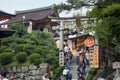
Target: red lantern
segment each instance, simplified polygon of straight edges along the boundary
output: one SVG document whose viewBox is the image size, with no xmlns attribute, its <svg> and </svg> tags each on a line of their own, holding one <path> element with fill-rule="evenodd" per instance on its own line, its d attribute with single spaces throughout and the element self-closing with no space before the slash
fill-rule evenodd
<svg viewBox="0 0 120 80">
<path fill-rule="evenodd" d="M 92 38 L 87 38 L 85 41 L 85 46 L 90 47 L 94 45 L 94 39 Z"/>
</svg>

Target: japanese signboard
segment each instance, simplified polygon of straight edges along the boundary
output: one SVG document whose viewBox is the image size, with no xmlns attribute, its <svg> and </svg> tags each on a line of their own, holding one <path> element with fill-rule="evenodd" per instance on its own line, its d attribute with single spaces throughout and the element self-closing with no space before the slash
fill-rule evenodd
<svg viewBox="0 0 120 80">
<path fill-rule="evenodd" d="M 113 69 L 115 69 L 120 68 L 120 62 L 115 62 L 111 65 L 113 65 Z"/>
<path fill-rule="evenodd" d="M 60 66 L 64 66 L 64 53 L 65 52 L 61 51 L 59 53 L 59 64 Z"/>
<path fill-rule="evenodd" d="M 99 66 L 99 46 L 94 46 L 94 49 L 91 51 L 90 56 L 90 67 L 98 68 Z"/>
</svg>

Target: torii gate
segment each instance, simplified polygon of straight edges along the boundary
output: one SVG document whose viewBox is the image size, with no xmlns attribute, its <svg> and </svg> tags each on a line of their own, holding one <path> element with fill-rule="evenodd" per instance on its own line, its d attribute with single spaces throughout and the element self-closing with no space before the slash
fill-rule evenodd
<svg viewBox="0 0 120 80">
<path fill-rule="evenodd" d="M 76 17 L 78 18 L 72 17 L 48 17 L 50 18 L 52 22 L 60 22 L 60 50 L 63 50 L 63 38 L 64 40 L 63 36 L 64 24 L 64 22 L 76 22 L 76 25 L 78 30 L 78 32 L 81 27 L 82 29 L 81 22 L 82 21 L 87 21 L 91 19 L 88 17 Z"/>
</svg>

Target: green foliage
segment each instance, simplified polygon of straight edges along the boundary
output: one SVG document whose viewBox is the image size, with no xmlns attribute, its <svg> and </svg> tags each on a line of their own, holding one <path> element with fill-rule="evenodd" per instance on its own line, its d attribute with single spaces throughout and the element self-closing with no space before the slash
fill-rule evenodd
<svg viewBox="0 0 120 80">
<path fill-rule="evenodd" d="M 93 80 L 94 76 L 97 74 L 97 68 L 91 68 L 88 73 L 88 75 L 86 79 L 87 80 Z"/>
<path fill-rule="evenodd" d="M 36 46 L 34 50 L 35 53 L 38 53 L 42 55 L 42 50 L 41 46 Z"/>
<path fill-rule="evenodd" d="M 24 52 L 25 53 L 29 56 L 30 55 L 31 57 L 31 54 L 37 53 L 37 55 L 38 55 L 36 59 L 35 58 L 30 61 L 29 61 L 30 59 L 28 59 L 30 57 L 27 57 L 27 59 L 24 63 L 31 64 L 28 62 L 33 62 L 32 63 L 37 65 L 37 61 L 39 65 L 40 62 L 47 62 L 48 60 L 48 63 L 50 58 L 51 63 L 49 64 L 59 63 L 57 62 L 58 60 L 58 56 L 57 54 L 58 50 L 57 50 L 55 41 L 52 35 L 51 34 L 42 32 L 38 30 L 34 31 L 30 34 L 25 33 L 27 32 L 24 33 L 25 32 L 21 30 L 25 30 L 26 31 L 25 29 L 21 27 L 23 29 L 20 29 L 21 32 L 23 32 L 22 35 L 20 35 L 22 36 L 18 35 L 22 33 L 18 33 L 17 33 L 10 37 L 1 39 L 1 43 L 0 52 L 1 52 L 0 54 L 2 54 L 6 52 L 10 52 L 14 55 L 12 55 L 13 59 L 13 62 L 9 63 L 11 64 L 10 66 L 12 66 L 12 64 L 14 65 L 19 65 L 22 63 L 18 63 L 16 60 L 15 62 L 16 58 L 15 58 L 20 52 Z M 12 29 L 19 30 L 19 27 L 20 26 L 22 25 L 15 24 L 12 26 L 11 24 Z M 52 61 L 52 57 L 53 59 L 55 61 Z M 37 59 L 41 59 L 39 60 L 35 60 Z M 50 55 L 51 53 L 52 55 L 52 56 Z M 19 32 L 18 30 L 17 32 Z M 1 66 L 1 62 L 0 64 Z"/>
<path fill-rule="evenodd" d="M 92 78 L 93 76 L 89 74 L 88 75 L 86 79 L 87 80 L 92 80 Z"/>
<path fill-rule="evenodd" d="M 37 66 L 43 61 L 40 59 L 35 59 L 33 63 L 33 64 Z"/>
<path fill-rule="evenodd" d="M 29 55 L 33 53 L 34 46 L 31 44 L 24 44 L 23 51 L 27 53 Z"/>
<path fill-rule="evenodd" d="M 88 16 L 95 18 L 99 17 L 101 15 L 102 11 L 102 9 L 100 8 L 97 7 L 99 6 L 95 6 L 95 8 L 94 6 L 91 12 L 88 11 L 87 13 L 87 17 Z"/>
<path fill-rule="evenodd" d="M 9 48 L 6 46 L 1 46 L 0 51 L 1 53 L 6 52 L 7 52 Z M 6 49 L 7 49 L 7 50 L 6 51 Z"/>
<path fill-rule="evenodd" d="M 53 72 L 54 73 L 53 76 L 53 80 L 55 80 L 59 77 L 61 72 L 63 71 L 64 67 L 60 67 L 62 66 L 55 68 Z"/>
<path fill-rule="evenodd" d="M 11 63 L 13 58 L 12 59 L 13 55 L 9 52 L 5 52 L 5 53 L 0 54 L 0 62 L 2 65 L 6 65 L 10 63 Z"/>
<path fill-rule="evenodd" d="M 29 58 L 31 63 L 33 63 L 36 59 L 40 59 L 41 58 L 39 54 L 34 53 L 30 55 Z"/>
<path fill-rule="evenodd" d="M 27 54 L 24 52 L 19 52 L 18 54 L 17 52 L 16 59 L 17 61 L 21 63 L 25 62 L 27 59 Z"/>
<path fill-rule="evenodd" d="M 17 37 L 21 37 L 26 34 L 27 34 L 27 28 L 22 26 L 21 24 L 10 24 L 9 27 L 10 28 L 14 30 L 16 30 L 16 35 Z"/>
</svg>

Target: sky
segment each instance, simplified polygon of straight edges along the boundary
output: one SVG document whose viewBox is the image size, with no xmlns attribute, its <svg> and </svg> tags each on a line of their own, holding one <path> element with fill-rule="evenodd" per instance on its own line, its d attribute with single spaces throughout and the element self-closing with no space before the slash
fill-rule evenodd
<svg viewBox="0 0 120 80">
<path fill-rule="evenodd" d="M 0 0 L 0 10 L 4 11 L 8 13 L 15 14 L 15 11 L 27 10 L 32 9 L 44 7 L 53 5 L 54 4 L 60 4 L 61 2 L 65 2 L 68 0 Z"/>
</svg>

